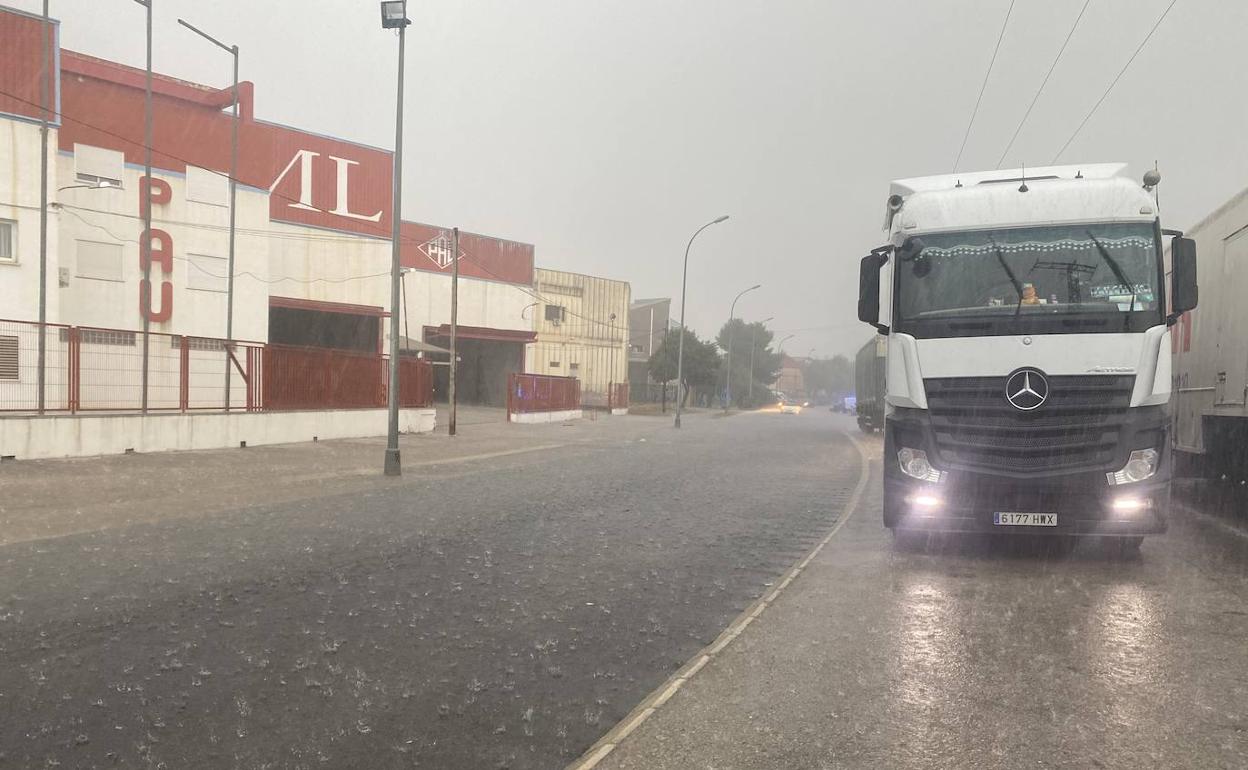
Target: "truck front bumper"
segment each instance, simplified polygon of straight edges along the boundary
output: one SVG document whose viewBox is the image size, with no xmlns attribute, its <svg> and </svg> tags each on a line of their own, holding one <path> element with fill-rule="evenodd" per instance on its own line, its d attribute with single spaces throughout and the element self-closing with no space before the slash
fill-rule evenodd
<svg viewBox="0 0 1248 770">
<path fill-rule="evenodd" d="M 1152 481 L 1107 488 L 1102 474 L 1099 488 L 1080 479 L 1002 482 L 996 478 L 965 476 L 958 483 L 933 485 L 896 478 L 885 478 L 885 524 L 891 528 L 957 532 L 1044 535 L 1084 535 L 1129 536 L 1165 533 L 1170 499 L 1169 482 Z M 999 516 L 997 514 L 1052 514 L 1052 527 L 998 523 L 1013 520 L 1040 520 L 1035 517 Z"/>
</svg>

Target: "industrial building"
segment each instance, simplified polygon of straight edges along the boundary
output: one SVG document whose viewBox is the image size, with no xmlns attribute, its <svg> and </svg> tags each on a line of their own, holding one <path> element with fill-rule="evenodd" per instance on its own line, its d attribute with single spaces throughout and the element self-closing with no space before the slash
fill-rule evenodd
<svg viewBox="0 0 1248 770">
<path fill-rule="evenodd" d="M 145 178 L 145 71 L 59 48 L 59 22 L 52 21 L 47 63 L 50 77 L 47 268 L 47 321 L 94 330 L 82 337 L 83 348 L 138 349 L 137 330 L 207 339 L 227 337 L 229 174 L 231 168 L 232 90 L 191 83 L 160 74 L 153 75 L 151 178 Z M 392 152 L 259 119 L 250 81 L 238 87 L 238 149 L 232 339 L 264 344 L 379 354 L 388 342 Z M 462 401 L 502 405 L 508 373 L 525 370 L 526 348 L 535 342 L 534 320 L 522 312 L 533 301 L 534 248 L 531 244 L 462 232 L 454 255 L 448 227 L 403 221 L 401 225 L 404 296 L 401 326 L 411 338 L 445 348 L 449 337 L 451 268 L 458 260 L 459 392 Z M 0 7 L 0 169 L 0 317 L 24 322 L 38 319 L 40 232 L 41 17 Z M 29 347 L 13 342 L 12 385 L 29 387 L 34 368 Z M 143 251 L 143 203 L 151 193 L 151 247 Z M 606 362 L 582 358 L 600 378 L 611 379 Z M 247 397 L 238 381 L 237 404 Z"/>
<path fill-rule="evenodd" d="M 671 298 L 634 299 L 629 308 L 629 379 L 631 391 L 635 399 L 640 399 L 655 385 L 649 375 L 649 362 L 651 357 L 659 348 L 669 327 Z"/>
<path fill-rule="evenodd" d="M 536 340 L 528 346 L 526 371 L 538 374 L 575 377 L 581 380 L 583 403 L 590 406 L 606 406 L 608 387 L 628 382 L 628 328 L 625 321 L 630 306 L 630 286 L 627 282 L 568 272 L 538 268 L 535 272 L 538 300 L 525 309 L 525 314 L 531 321 Z"/>
</svg>

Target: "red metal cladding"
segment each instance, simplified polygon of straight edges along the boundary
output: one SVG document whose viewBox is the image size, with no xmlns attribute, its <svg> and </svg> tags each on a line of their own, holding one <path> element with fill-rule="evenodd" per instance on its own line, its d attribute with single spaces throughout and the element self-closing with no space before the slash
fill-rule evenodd
<svg viewBox="0 0 1248 770">
<path fill-rule="evenodd" d="M 40 118 L 41 62 L 42 51 L 40 29 L 43 25 L 41 17 L 3 8 L 0 12 L 0 112 L 36 119 Z M 56 91 L 58 80 L 55 69 L 58 23 L 53 19 L 48 28 L 48 46 L 50 87 L 49 119 L 55 123 Z"/>
<path fill-rule="evenodd" d="M 527 285 L 533 284 L 534 250 L 533 245 L 460 231 L 459 239 L 460 275 Z M 451 229 L 422 223 L 403 222 L 401 226 L 401 261 L 404 266 L 449 275 L 452 271 L 451 248 Z"/>
</svg>

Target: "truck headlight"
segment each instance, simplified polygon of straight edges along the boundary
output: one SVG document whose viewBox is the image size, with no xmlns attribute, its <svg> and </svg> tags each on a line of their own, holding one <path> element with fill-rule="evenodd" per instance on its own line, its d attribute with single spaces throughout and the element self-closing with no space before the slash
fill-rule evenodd
<svg viewBox="0 0 1248 770">
<path fill-rule="evenodd" d="M 1159 453 L 1154 449 L 1132 450 L 1127 462 L 1122 469 L 1116 472 L 1106 474 L 1109 485 L 1117 485 L 1137 482 L 1145 480 L 1155 475 L 1158 467 Z"/>
<path fill-rule="evenodd" d="M 925 451 L 917 449 L 903 448 L 898 451 L 898 459 L 901 471 L 906 475 L 919 480 L 938 483 L 942 481 L 944 476 L 943 472 L 933 468 L 928 460 Z"/>
</svg>

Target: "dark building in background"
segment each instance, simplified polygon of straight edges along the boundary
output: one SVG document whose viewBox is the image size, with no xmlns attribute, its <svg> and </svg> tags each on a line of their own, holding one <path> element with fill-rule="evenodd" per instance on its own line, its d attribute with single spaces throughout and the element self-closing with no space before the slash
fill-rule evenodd
<svg viewBox="0 0 1248 770">
<path fill-rule="evenodd" d="M 646 400 L 643 395 L 649 391 L 652 384 L 648 372 L 648 363 L 651 356 L 659 348 L 669 324 L 671 302 L 670 298 L 637 299 L 630 304 L 629 319 L 629 364 L 628 373 L 632 397 L 636 400 Z"/>
</svg>

